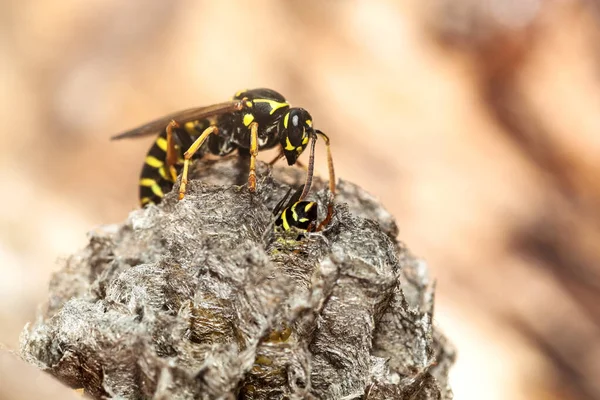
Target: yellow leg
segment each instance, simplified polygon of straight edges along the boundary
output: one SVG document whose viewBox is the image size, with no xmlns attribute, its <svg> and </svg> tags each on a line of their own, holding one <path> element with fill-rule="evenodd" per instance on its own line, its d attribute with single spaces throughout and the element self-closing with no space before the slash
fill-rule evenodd
<svg viewBox="0 0 600 400">
<path fill-rule="evenodd" d="M 250 164 L 248 182 L 248 187 L 251 193 L 256 191 L 256 171 L 255 173 L 256 165 L 256 158 L 258 154 L 258 123 L 254 122 L 250 124 L 251 137 L 250 135 Z"/>
<path fill-rule="evenodd" d="M 218 133 L 218 128 L 215 126 L 208 126 L 202 133 L 194 142 L 184 154 L 184 164 L 179 192 L 179 200 L 182 200 L 184 198 L 188 181 L 188 173 L 190 161 L 192 157 L 198 150 L 210 134 Z"/>
<path fill-rule="evenodd" d="M 335 196 L 336 190 L 336 186 L 334 166 L 331 152 L 330 141 L 327 135 L 317 129 L 316 133 L 322 137 L 325 142 L 327 151 L 327 156 L 329 175 L 329 188 L 331 193 Z"/>
<path fill-rule="evenodd" d="M 334 208 L 333 207 L 333 203 L 329 203 L 328 205 L 326 218 L 320 223 L 316 229 L 317 232 L 322 230 L 331 222 L 333 215 Z"/>
<path fill-rule="evenodd" d="M 177 173 L 175 167 L 178 161 L 178 157 L 175 146 L 175 142 L 173 136 L 173 129 L 180 126 L 175 120 L 171 120 L 166 128 L 167 151 L 166 152 L 166 170 L 170 173 L 173 183 L 177 177 Z"/>
</svg>

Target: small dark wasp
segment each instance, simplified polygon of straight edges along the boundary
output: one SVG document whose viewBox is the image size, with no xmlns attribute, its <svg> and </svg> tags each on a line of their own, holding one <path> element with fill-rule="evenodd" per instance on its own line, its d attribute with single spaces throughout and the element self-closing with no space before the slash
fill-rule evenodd
<svg viewBox="0 0 600 400">
<path fill-rule="evenodd" d="M 289 231 L 295 229 L 301 232 L 297 239 L 300 240 L 303 236 L 303 232 L 315 232 L 320 231 L 330 222 L 333 215 L 333 205 L 329 204 L 327 217 L 317 227 L 318 211 L 318 206 L 316 202 L 310 201 L 300 201 L 301 195 L 304 191 L 305 186 L 303 185 L 288 199 L 288 197 L 292 190 L 291 188 L 275 207 L 273 213 L 276 217 L 275 223 L 276 227 L 281 227 L 285 231 Z"/>
<path fill-rule="evenodd" d="M 237 149 L 239 153 L 250 155 L 248 187 L 251 192 L 256 191 L 256 159 L 258 151 L 280 146 L 280 153 L 270 164 L 285 156 L 289 165 L 300 164 L 297 159 L 311 141 L 310 154 L 304 188 L 298 200 L 303 200 L 310 190 L 314 168 L 314 151 L 317 136 L 321 136 L 326 143 L 329 174 L 329 190 L 335 195 L 335 176 L 328 135 L 314 129 L 311 115 L 304 108 L 292 108 L 282 95 L 272 90 L 262 88 L 242 91 L 235 94 L 232 101 L 176 112 L 115 136 L 111 139 L 131 138 L 159 134 L 156 140 L 148 152 L 141 172 L 139 197 L 142 206 L 160 203 L 165 193 L 172 190 L 178 174 L 182 173 L 179 194 L 179 200 L 185 196 L 188 181 L 188 171 L 191 160 L 198 159 L 209 153 L 220 156 L 226 155 Z"/>
<path fill-rule="evenodd" d="M 288 231 L 294 228 L 304 232 L 313 231 L 316 227 L 318 215 L 318 207 L 316 202 L 308 201 L 300 201 L 301 194 L 305 186 L 302 186 L 287 200 L 292 190 L 291 187 L 286 194 L 274 208 L 273 213 L 276 216 L 275 225 L 281 227 L 286 231 Z"/>
</svg>

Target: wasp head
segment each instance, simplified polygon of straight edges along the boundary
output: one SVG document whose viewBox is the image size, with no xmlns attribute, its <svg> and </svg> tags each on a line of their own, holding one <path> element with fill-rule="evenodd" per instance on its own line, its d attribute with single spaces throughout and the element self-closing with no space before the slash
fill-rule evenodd
<svg viewBox="0 0 600 400">
<path fill-rule="evenodd" d="M 312 127 L 312 117 L 305 109 L 299 108 L 290 108 L 279 123 L 280 142 L 285 156 L 289 165 L 293 165 L 309 143 L 310 138 L 314 135 L 314 131 Z"/>
</svg>

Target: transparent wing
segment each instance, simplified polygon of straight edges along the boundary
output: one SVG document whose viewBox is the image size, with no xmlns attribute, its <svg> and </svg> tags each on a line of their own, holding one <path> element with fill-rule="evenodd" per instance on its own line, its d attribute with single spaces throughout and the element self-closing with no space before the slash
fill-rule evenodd
<svg viewBox="0 0 600 400">
<path fill-rule="evenodd" d="M 170 114 L 157 119 L 133 129 L 116 135 L 111 137 L 111 140 L 118 140 L 126 138 L 134 138 L 157 134 L 167 126 L 171 120 L 184 124 L 191 121 L 202 119 L 240 110 L 243 108 L 243 100 L 235 100 L 204 107 L 188 109 Z"/>
</svg>

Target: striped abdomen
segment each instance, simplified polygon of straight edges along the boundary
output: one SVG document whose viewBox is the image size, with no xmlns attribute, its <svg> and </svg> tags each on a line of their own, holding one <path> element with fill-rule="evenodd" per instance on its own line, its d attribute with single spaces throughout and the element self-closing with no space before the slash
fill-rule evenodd
<svg viewBox="0 0 600 400">
<path fill-rule="evenodd" d="M 174 128 L 173 131 L 178 162 L 173 173 L 166 167 L 165 163 L 167 156 L 167 148 L 166 129 L 162 131 L 148 152 L 141 172 L 139 197 L 142 208 L 147 205 L 160 203 L 165 194 L 171 191 L 177 177 L 180 173 L 183 166 L 183 154 L 201 134 L 204 130 L 212 124 L 217 124 L 218 120 L 205 120 L 187 122 L 182 128 Z M 207 152 L 221 156 L 231 153 L 236 147 L 228 138 L 218 135 L 210 135 L 204 144 L 194 155 L 192 159 L 202 158 Z"/>
<path fill-rule="evenodd" d="M 165 163 L 166 159 L 167 142 L 166 137 L 166 130 L 163 130 L 151 147 L 148 152 L 141 172 L 140 179 L 139 197 L 141 206 L 143 207 L 149 204 L 159 204 L 164 195 L 172 190 L 176 177 L 172 176 L 170 171 L 166 167 Z M 178 175 L 182 166 L 182 152 L 180 147 L 176 146 L 179 162 L 175 168 Z"/>
</svg>

